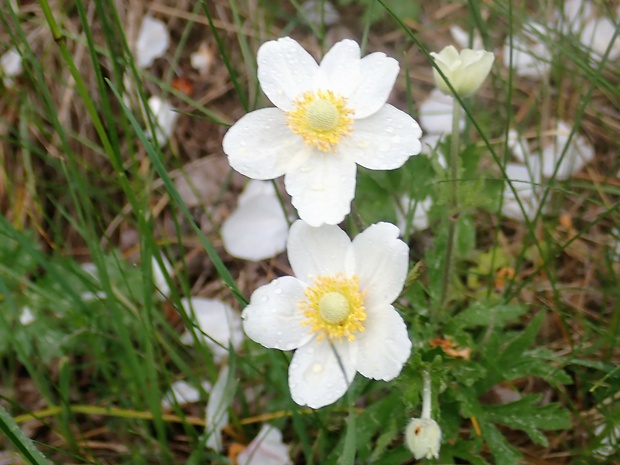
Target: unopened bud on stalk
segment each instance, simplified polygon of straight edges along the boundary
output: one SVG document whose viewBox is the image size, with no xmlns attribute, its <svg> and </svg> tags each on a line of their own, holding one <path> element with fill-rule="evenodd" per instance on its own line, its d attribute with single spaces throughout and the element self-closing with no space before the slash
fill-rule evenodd
<svg viewBox="0 0 620 465">
<path fill-rule="evenodd" d="M 458 52 L 455 47 L 450 45 L 446 47 L 439 53 L 431 52 L 430 54 L 434 59 L 437 66 L 443 73 L 458 95 L 463 98 L 468 97 L 476 93 L 488 75 L 494 62 L 494 53 L 483 50 L 464 49 Z M 448 95 L 453 95 L 452 91 L 435 67 L 433 73 L 437 87 L 444 93 Z"/>
</svg>

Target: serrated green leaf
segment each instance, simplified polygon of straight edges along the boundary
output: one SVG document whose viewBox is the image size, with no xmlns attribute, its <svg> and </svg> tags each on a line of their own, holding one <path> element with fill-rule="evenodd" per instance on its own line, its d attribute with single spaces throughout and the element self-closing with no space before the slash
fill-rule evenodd
<svg viewBox="0 0 620 465">
<path fill-rule="evenodd" d="M 479 418 L 479 423 L 483 436 L 496 460 L 496 464 L 507 465 L 519 465 L 522 455 L 511 446 L 503 434 L 490 422 L 482 421 Z"/>
<path fill-rule="evenodd" d="M 557 403 L 541 406 L 537 406 L 542 396 L 538 395 L 529 395 L 524 397 L 518 401 L 507 404 L 497 405 L 489 405 L 483 406 L 483 418 L 487 421 L 525 431 L 532 440 L 534 442 L 545 447 L 548 445 L 547 439 L 541 430 L 557 430 L 566 429 L 571 426 L 569 412 L 565 410 Z"/>
</svg>

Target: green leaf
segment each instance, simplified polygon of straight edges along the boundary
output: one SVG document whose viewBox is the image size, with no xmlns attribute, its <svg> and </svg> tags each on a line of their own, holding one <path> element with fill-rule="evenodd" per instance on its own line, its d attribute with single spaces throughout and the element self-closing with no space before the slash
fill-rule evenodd
<svg viewBox="0 0 620 465">
<path fill-rule="evenodd" d="M 44 455 L 34 447 L 32 440 L 28 438 L 18 426 L 8 412 L 0 405 L 0 429 L 9 440 L 32 465 L 50 465 Z"/>
<path fill-rule="evenodd" d="M 455 316 L 450 323 L 449 327 L 454 331 L 461 329 L 476 327 L 486 327 L 493 324 L 498 328 L 504 327 L 508 323 L 514 321 L 527 312 L 528 308 L 522 305 L 496 304 L 491 302 L 475 302 L 475 303 Z"/>
<path fill-rule="evenodd" d="M 483 436 L 496 460 L 496 464 L 507 465 L 519 465 L 522 455 L 511 446 L 505 437 L 492 423 L 479 419 L 479 424 L 483 434 Z"/>
<path fill-rule="evenodd" d="M 460 215 L 457 221 L 456 238 L 456 248 L 459 256 L 464 257 L 469 256 L 474 249 L 475 251 L 476 239 L 476 225 L 470 216 L 466 215 Z"/>
<path fill-rule="evenodd" d="M 498 424 L 502 424 L 511 428 L 525 431 L 532 440 L 532 441 L 547 448 L 548 444 L 547 438 L 540 430 L 558 430 L 570 428 L 571 424 L 569 413 L 556 403 L 540 406 L 538 404 L 543 395 L 529 395 L 524 397 L 518 401 L 512 403 L 500 405 L 488 405 L 483 407 L 483 418 L 488 421 Z"/>
</svg>

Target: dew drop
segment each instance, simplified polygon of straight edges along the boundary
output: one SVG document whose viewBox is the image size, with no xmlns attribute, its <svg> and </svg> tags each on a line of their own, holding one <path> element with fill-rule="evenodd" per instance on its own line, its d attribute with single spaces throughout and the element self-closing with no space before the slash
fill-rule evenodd
<svg viewBox="0 0 620 465">
<path fill-rule="evenodd" d="M 313 374 L 314 373 L 319 373 L 323 371 L 323 365 L 319 363 L 314 363 L 312 367 Z"/>
<path fill-rule="evenodd" d="M 269 297 L 265 295 L 261 297 L 261 302 L 265 303 L 266 302 L 269 300 Z"/>
<path fill-rule="evenodd" d="M 297 363 L 293 363 L 290 365 L 290 369 L 291 369 L 295 370 L 299 368 L 299 364 Z"/>
<path fill-rule="evenodd" d="M 281 295 L 283 291 L 281 290 L 283 289 L 278 288 L 274 291 L 276 295 Z"/>
<path fill-rule="evenodd" d="M 322 191 L 325 190 L 325 185 L 323 184 L 313 184 L 310 186 L 312 190 L 318 191 Z"/>
<path fill-rule="evenodd" d="M 300 168 L 300 172 L 306 173 L 312 171 L 312 167 L 307 165 Z"/>
<path fill-rule="evenodd" d="M 387 129 L 386 127 L 386 132 L 391 134 L 392 133 L 394 132 L 394 128 L 392 127 L 388 127 Z"/>
</svg>

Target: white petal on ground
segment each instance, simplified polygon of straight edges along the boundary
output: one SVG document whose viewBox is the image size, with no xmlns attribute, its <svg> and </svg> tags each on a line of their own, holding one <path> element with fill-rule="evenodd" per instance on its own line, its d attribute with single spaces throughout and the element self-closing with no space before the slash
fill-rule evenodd
<svg viewBox="0 0 620 465">
<path fill-rule="evenodd" d="M 221 452 L 223 448 L 222 441 L 222 430 L 228 423 L 229 417 L 228 410 L 229 404 L 233 397 L 226 394 L 230 389 L 228 382 L 229 368 L 225 364 L 220 371 L 218 378 L 210 394 L 205 414 L 206 420 L 206 425 L 205 432 L 208 436 L 205 447 L 213 449 L 218 452 Z"/>
<path fill-rule="evenodd" d="M 229 254 L 235 257 L 247 260 L 258 261 L 275 256 L 285 250 L 289 227 L 281 205 L 271 182 L 251 180 L 248 184 L 239 198 L 237 209 L 224 221 L 221 231 L 224 247 Z"/>
<path fill-rule="evenodd" d="M 308 24 L 318 26 L 322 25 L 329 26 L 336 24 L 340 21 L 340 15 L 333 5 L 328 0 L 307 0 L 300 6 L 301 18 Z"/>
<path fill-rule="evenodd" d="M 398 376 L 411 353 L 412 344 L 409 339 L 406 326 L 402 318 L 391 305 L 385 304 L 367 308 L 367 319 L 365 323 L 366 330 L 358 335 L 354 343 L 358 348 L 357 371 L 367 378 L 389 381 Z"/>
<path fill-rule="evenodd" d="M 593 7 L 590 1 L 576 0 L 567 0 L 563 2 L 563 9 L 559 19 L 562 29 L 566 33 L 571 32 L 575 35 L 578 36 L 587 22 L 588 21 L 593 18 Z"/>
<path fill-rule="evenodd" d="M 14 84 L 14 80 L 13 78 L 19 75 L 23 72 L 22 59 L 21 55 L 13 48 L 4 53 L 0 58 L 0 76 L 3 76 L 3 83 L 6 88 L 11 88 Z"/>
<path fill-rule="evenodd" d="M 164 55 L 170 44 L 170 37 L 168 29 L 165 23 L 148 15 L 143 18 L 136 44 L 136 63 L 138 67 L 143 68 L 151 66 L 155 59 Z"/>
<path fill-rule="evenodd" d="M 299 219 L 291 226 L 287 245 L 288 259 L 295 276 L 307 284 L 312 284 L 312 279 L 320 275 L 335 275 L 346 271 L 345 262 L 351 242 L 346 233 L 338 227 L 325 225 L 319 228 L 312 227 Z"/>
<path fill-rule="evenodd" d="M 289 386 L 293 400 L 300 405 L 306 405 L 315 409 L 331 404 L 343 396 L 355 376 L 357 357 L 355 351 L 355 347 L 347 342 L 342 343 L 334 342 L 332 346 L 326 339 L 320 342 L 314 340 L 296 350 L 289 367 Z M 344 372 L 341 367 L 333 349 L 338 353 Z"/>
<path fill-rule="evenodd" d="M 29 325 L 35 321 L 35 317 L 32 311 L 29 306 L 24 306 L 20 314 L 19 319 L 20 323 L 24 326 L 25 326 Z"/>
<path fill-rule="evenodd" d="M 305 160 L 303 164 L 286 174 L 285 179 L 286 190 L 292 197 L 291 203 L 296 208 L 301 219 L 312 226 L 317 227 L 323 224 L 337 224 L 343 221 L 345 217 L 350 211 L 350 204 L 355 195 L 356 173 L 357 168 L 355 162 L 348 157 L 315 151 L 312 157 Z"/>
<path fill-rule="evenodd" d="M 259 49 L 257 54 L 258 72 L 258 77 L 262 90 L 273 104 L 282 110 L 287 111 L 292 110 L 292 101 L 303 93 L 312 89 L 312 83 L 315 75 L 318 70 L 318 65 L 312 56 L 294 40 L 288 37 L 284 37 L 277 40 L 265 42 Z"/>
<path fill-rule="evenodd" d="M 366 307 L 371 308 L 378 305 L 391 304 L 399 295 L 403 288 L 408 269 L 409 251 L 408 246 L 398 238 L 400 231 L 396 226 L 390 223 L 381 222 L 370 226 L 361 233 L 356 236 L 352 242 L 352 250 L 355 266 L 355 273 L 360 279 L 359 287 L 365 292 L 364 301 Z"/>
<path fill-rule="evenodd" d="M 292 465 L 289 452 L 290 447 L 283 443 L 281 431 L 271 425 L 265 424 L 262 427 L 256 438 L 237 456 L 237 465 Z"/>
<path fill-rule="evenodd" d="M 542 170 L 543 177 L 551 178 L 562 155 L 566 147 L 566 152 L 556 173 L 556 179 L 561 180 L 567 179 L 579 171 L 595 157 L 594 147 L 584 137 L 574 134 L 569 143 L 569 136 L 571 132 L 571 127 L 566 123 L 562 121 L 558 121 L 557 132 L 552 145 L 544 147 L 541 154 Z"/>
<path fill-rule="evenodd" d="M 425 135 L 432 134 L 450 134 L 452 130 L 452 123 L 453 107 L 454 97 L 445 94 L 436 87 L 431 92 L 428 97 L 419 107 L 419 121 L 423 129 Z M 461 132 L 465 125 L 465 118 L 461 111 L 462 117 L 459 125 Z"/>
<path fill-rule="evenodd" d="M 421 150 L 420 139 L 422 132 L 417 122 L 406 113 L 390 105 L 384 105 L 380 110 L 367 118 L 356 120 L 353 132 L 348 140 L 340 144 L 339 148 L 340 156 L 354 161 L 363 167 L 374 170 L 389 170 L 399 168 L 407 161 L 410 156 L 419 154 Z"/>
<path fill-rule="evenodd" d="M 614 37 L 616 27 L 610 18 L 604 17 L 593 18 L 586 22 L 580 35 L 580 39 L 583 45 L 594 52 L 600 57 L 604 55 L 611 42 Z M 620 40 L 616 37 L 608 56 L 608 61 L 616 61 L 620 55 Z"/>
<path fill-rule="evenodd" d="M 470 34 L 462 28 L 457 25 L 450 25 L 450 31 L 453 39 L 461 49 L 465 48 L 478 49 L 483 49 L 484 45 L 480 35 L 477 30 L 473 32 L 473 40 L 470 45 Z"/>
<path fill-rule="evenodd" d="M 212 352 L 216 363 L 228 357 L 228 346 L 232 345 L 233 350 L 238 350 L 243 340 L 243 334 L 240 315 L 227 304 L 218 300 L 199 297 L 181 298 L 181 304 L 189 316 L 195 318 L 198 328 L 194 330 Z M 193 345 L 194 339 L 191 332 L 187 329 L 181 338 L 182 343 Z"/>
<path fill-rule="evenodd" d="M 306 319 L 298 306 L 299 302 L 304 298 L 305 285 L 295 277 L 286 276 L 277 279 L 266 285 L 262 286 L 255 290 L 251 297 L 250 304 L 242 312 L 243 328 L 250 339 L 268 348 L 274 348 L 282 350 L 293 350 L 305 344 L 313 338 L 307 326 L 301 326 Z"/>
<path fill-rule="evenodd" d="M 429 195 L 423 200 L 420 201 L 409 198 L 409 196 L 403 196 L 400 201 L 400 205 L 402 209 L 398 208 L 396 209 L 397 225 L 402 235 L 403 235 L 408 231 L 409 233 L 418 231 L 422 231 L 428 228 L 429 226 L 428 212 L 432 205 L 432 199 Z M 408 219 L 411 223 L 411 227 L 407 228 L 407 223 Z M 410 213 L 413 209 L 413 214 Z"/>
<path fill-rule="evenodd" d="M 172 277 L 174 271 L 171 264 L 166 257 L 162 253 L 161 258 L 165 271 L 160 267 L 159 263 L 155 257 L 151 257 L 152 263 L 153 281 L 155 286 L 161 295 L 165 297 L 170 297 L 170 286 L 165 276 L 167 275 Z"/>
<path fill-rule="evenodd" d="M 314 150 L 305 145 L 301 137 L 293 133 L 286 124 L 286 115 L 277 108 L 266 108 L 246 114 L 229 129 L 223 138 L 223 151 L 227 154 L 230 164 L 235 170 L 248 177 L 259 180 L 274 179 L 294 169 L 309 158 Z"/>
<path fill-rule="evenodd" d="M 353 118 L 359 119 L 368 117 L 383 108 L 391 92 L 399 72 L 399 65 L 396 60 L 380 52 L 376 52 L 362 58 L 360 64 L 361 73 L 359 82 L 357 83 L 349 97 L 348 106 L 354 110 Z M 352 82 L 345 80 L 344 83 Z"/>
<path fill-rule="evenodd" d="M 166 143 L 173 133 L 175 125 L 179 115 L 168 101 L 164 100 L 157 96 L 153 96 L 149 98 L 148 103 L 150 109 L 155 119 L 156 133 L 156 138 L 159 144 L 162 145 Z"/>
<path fill-rule="evenodd" d="M 538 168 L 533 165 L 531 169 L 522 164 L 508 163 L 506 166 L 506 176 L 510 179 L 515 190 L 528 218 L 532 221 L 539 205 L 539 188 L 535 185 L 537 177 L 536 172 Z M 524 220 L 524 215 L 514 194 L 506 182 L 504 193 L 504 200 L 502 206 L 502 214 L 513 219 L 520 220 Z"/>
<path fill-rule="evenodd" d="M 511 64 L 517 76 L 541 79 L 548 75 L 551 68 L 551 64 L 552 54 L 546 43 L 539 38 L 549 36 L 549 33 L 545 27 L 537 23 L 531 22 L 524 25 L 524 29 L 518 34 L 513 37 L 511 49 L 510 38 L 507 38 L 503 51 L 504 66 L 509 67 Z M 528 31 L 533 29 L 533 33 Z"/>
<path fill-rule="evenodd" d="M 166 392 L 162 400 L 162 408 L 172 408 L 175 404 L 182 405 L 192 403 L 194 403 L 200 400 L 200 391 L 193 385 L 183 380 L 173 382 L 169 391 Z M 212 389 L 211 383 L 205 381 L 201 383 L 203 388 L 206 392 L 210 392 Z"/>
<path fill-rule="evenodd" d="M 528 163 L 532 156 L 532 155 L 529 149 L 527 140 L 519 135 L 517 131 L 513 129 L 510 129 L 508 135 L 508 146 L 511 151 L 515 157 L 522 163 Z"/>
<path fill-rule="evenodd" d="M 213 54 L 206 43 L 202 42 L 197 50 L 190 55 L 190 60 L 191 66 L 195 69 L 201 74 L 205 74 L 208 70 L 213 62 Z"/>
</svg>

